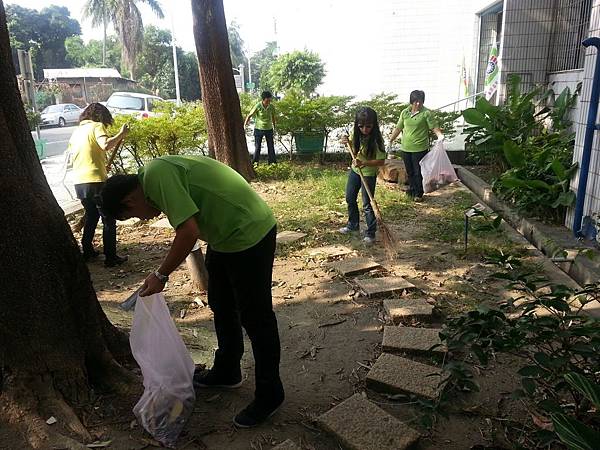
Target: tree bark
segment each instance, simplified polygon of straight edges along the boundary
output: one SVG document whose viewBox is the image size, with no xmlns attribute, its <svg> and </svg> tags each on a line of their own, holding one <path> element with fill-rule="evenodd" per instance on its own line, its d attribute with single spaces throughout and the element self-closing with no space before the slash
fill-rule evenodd
<svg viewBox="0 0 600 450">
<path fill-rule="evenodd" d="M 216 159 L 232 167 L 248 180 L 254 178 L 254 171 L 251 164 L 247 146 L 238 94 L 235 87 L 224 10 L 222 0 L 191 0 L 192 7 L 195 41 L 199 64 L 203 106 L 205 110 L 209 137 L 209 143 L 213 146 Z"/>
<path fill-rule="evenodd" d="M 32 448 L 49 448 L 51 442 L 56 442 L 39 412 L 52 413 L 85 441 L 89 436 L 68 405 L 87 400 L 91 387 L 119 388 L 124 392 L 132 378 L 121 364 L 132 360 L 126 336 L 110 324 L 97 299 L 89 273 L 65 218 L 47 183 L 37 156 L 17 86 L 14 67 L 12 63 L 4 6 L 0 0 L 0 61 L 0 99 L 0 159 L 0 272 L 2 279 L 0 294 L 0 429 L 4 424 L 22 431 Z"/>
</svg>

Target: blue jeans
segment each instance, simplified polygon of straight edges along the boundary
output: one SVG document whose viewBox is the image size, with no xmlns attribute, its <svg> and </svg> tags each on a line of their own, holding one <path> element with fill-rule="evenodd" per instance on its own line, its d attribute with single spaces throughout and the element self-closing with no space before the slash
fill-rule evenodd
<svg viewBox="0 0 600 450">
<path fill-rule="evenodd" d="M 363 209 L 365 216 L 367 227 L 366 236 L 374 238 L 377 229 L 377 225 L 375 216 L 368 194 L 362 186 L 360 176 L 351 169 L 349 170 L 345 196 L 348 207 L 348 220 L 347 227 L 352 230 L 359 230 L 359 212 L 357 200 L 359 190 L 362 190 L 362 195 Z M 365 181 L 369 189 L 373 196 L 375 195 L 376 180 L 377 176 L 365 176 Z"/>
<path fill-rule="evenodd" d="M 263 130 L 254 128 L 255 147 L 255 151 L 253 159 L 253 163 L 257 163 L 259 162 L 263 137 L 267 138 L 266 139 L 268 154 L 268 164 L 276 163 L 276 159 L 274 145 L 274 135 L 273 130 Z"/>
</svg>

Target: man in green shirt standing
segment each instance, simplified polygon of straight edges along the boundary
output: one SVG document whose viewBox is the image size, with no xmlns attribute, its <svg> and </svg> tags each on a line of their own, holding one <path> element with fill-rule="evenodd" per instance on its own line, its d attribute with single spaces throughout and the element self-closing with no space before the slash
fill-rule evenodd
<svg viewBox="0 0 600 450">
<path fill-rule="evenodd" d="M 284 390 L 279 376 L 280 344 L 276 317 L 272 306 L 271 285 L 276 239 L 276 221 L 270 208 L 250 186 L 242 176 L 229 167 L 211 158 L 200 156 L 164 156 L 153 160 L 140 169 L 138 175 L 116 175 L 108 179 L 101 195 L 102 210 L 110 217 L 125 219 L 133 217 L 148 219 L 164 213 L 175 230 L 175 237 L 167 255 L 158 269 L 147 276 L 140 292 L 141 297 L 161 292 L 169 276 L 184 260 L 199 238 L 207 242 L 206 265 L 209 274 L 208 301 L 213 312 L 218 345 L 212 369 L 195 375 L 195 386 L 203 388 L 237 388 L 243 383 L 240 362 L 244 351 L 242 327 L 246 330 L 252 344 L 255 361 L 256 387 L 254 401 L 234 417 L 234 424 L 239 427 L 252 427 L 264 421 L 276 411 L 284 400 Z"/>
<path fill-rule="evenodd" d="M 401 145 L 403 158 L 409 183 L 409 188 L 408 195 L 416 201 L 421 201 L 424 193 L 420 162 L 429 149 L 429 131 L 433 130 L 439 140 L 443 140 L 444 136 L 441 130 L 434 121 L 431 111 L 423 106 L 425 99 L 425 93 L 421 90 L 416 90 L 411 92 L 410 97 L 410 106 L 403 110 L 400 115 L 398 122 L 390 137 L 390 146 L 402 131 L 402 136 Z"/>
<path fill-rule="evenodd" d="M 245 120 L 244 126 L 247 126 L 251 118 L 255 116 L 255 126 L 254 130 L 255 146 L 255 151 L 253 159 L 253 163 L 258 163 L 260 156 L 263 136 L 266 138 L 268 153 L 268 164 L 276 163 L 276 159 L 274 147 L 274 129 L 276 121 L 276 115 L 274 106 L 272 103 L 272 94 L 269 90 L 261 93 L 261 101 L 254 106 L 248 115 Z"/>
</svg>

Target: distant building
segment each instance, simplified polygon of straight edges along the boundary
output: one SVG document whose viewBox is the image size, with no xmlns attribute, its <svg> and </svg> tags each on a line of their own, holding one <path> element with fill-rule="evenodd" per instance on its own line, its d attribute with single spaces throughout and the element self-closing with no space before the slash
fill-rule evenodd
<svg viewBox="0 0 600 450">
<path fill-rule="evenodd" d="M 136 87 L 136 81 L 122 77 L 116 69 L 112 68 L 70 68 L 68 69 L 44 69 L 44 83 L 51 87 L 55 86 L 54 94 L 58 97 L 57 101 L 64 103 L 73 103 L 83 106 L 93 102 L 106 101 L 111 94 L 116 91 L 133 91 Z"/>
</svg>

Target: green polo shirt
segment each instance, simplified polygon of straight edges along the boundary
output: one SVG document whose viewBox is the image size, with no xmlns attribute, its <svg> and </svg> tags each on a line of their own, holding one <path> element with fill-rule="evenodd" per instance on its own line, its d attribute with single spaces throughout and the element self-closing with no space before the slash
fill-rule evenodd
<svg viewBox="0 0 600 450">
<path fill-rule="evenodd" d="M 368 137 L 362 136 L 360 142 L 360 150 L 356 157 L 358 160 L 365 161 L 369 160 L 367 156 L 367 147 Z M 378 174 L 379 166 L 366 166 L 361 168 L 362 176 L 375 176 Z M 384 149 L 377 148 L 375 153 L 374 158 L 369 158 L 372 160 L 386 160 L 387 155 Z M 358 168 L 352 166 L 352 170 L 358 174 L 359 173 Z M 352 134 L 349 138 L 352 143 Z"/>
<path fill-rule="evenodd" d="M 402 133 L 401 146 L 403 151 L 408 152 L 421 152 L 429 149 L 429 131 L 438 126 L 435 122 L 431 111 L 424 107 L 415 114 L 411 114 L 411 106 L 402 111 L 396 126 Z"/>
<path fill-rule="evenodd" d="M 226 165 L 208 157 L 200 156 L 164 156 L 153 160 L 140 169 L 138 174 L 146 199 L 157 208 L 165 213 L 171 225 L 175 229 L 192 216 L 196 219 L 200 234 L 200 238 L 206 242 L 216 251 L 228 253 L 243 251 L 257 244 L 272 228 L 277 222 L 268 206 L 241 175 Z"/>
<path fill-rule="evenodd" d="M 274 121 L 275 113 L 275 109 L 272 102 L 266 109 L 263 105 L 261 101 L 256 104 L 252 109 L 249 114 L 250 117 L 255 116 L 255 128 L 261 130 L 272 130 Z"/>
</svg>

